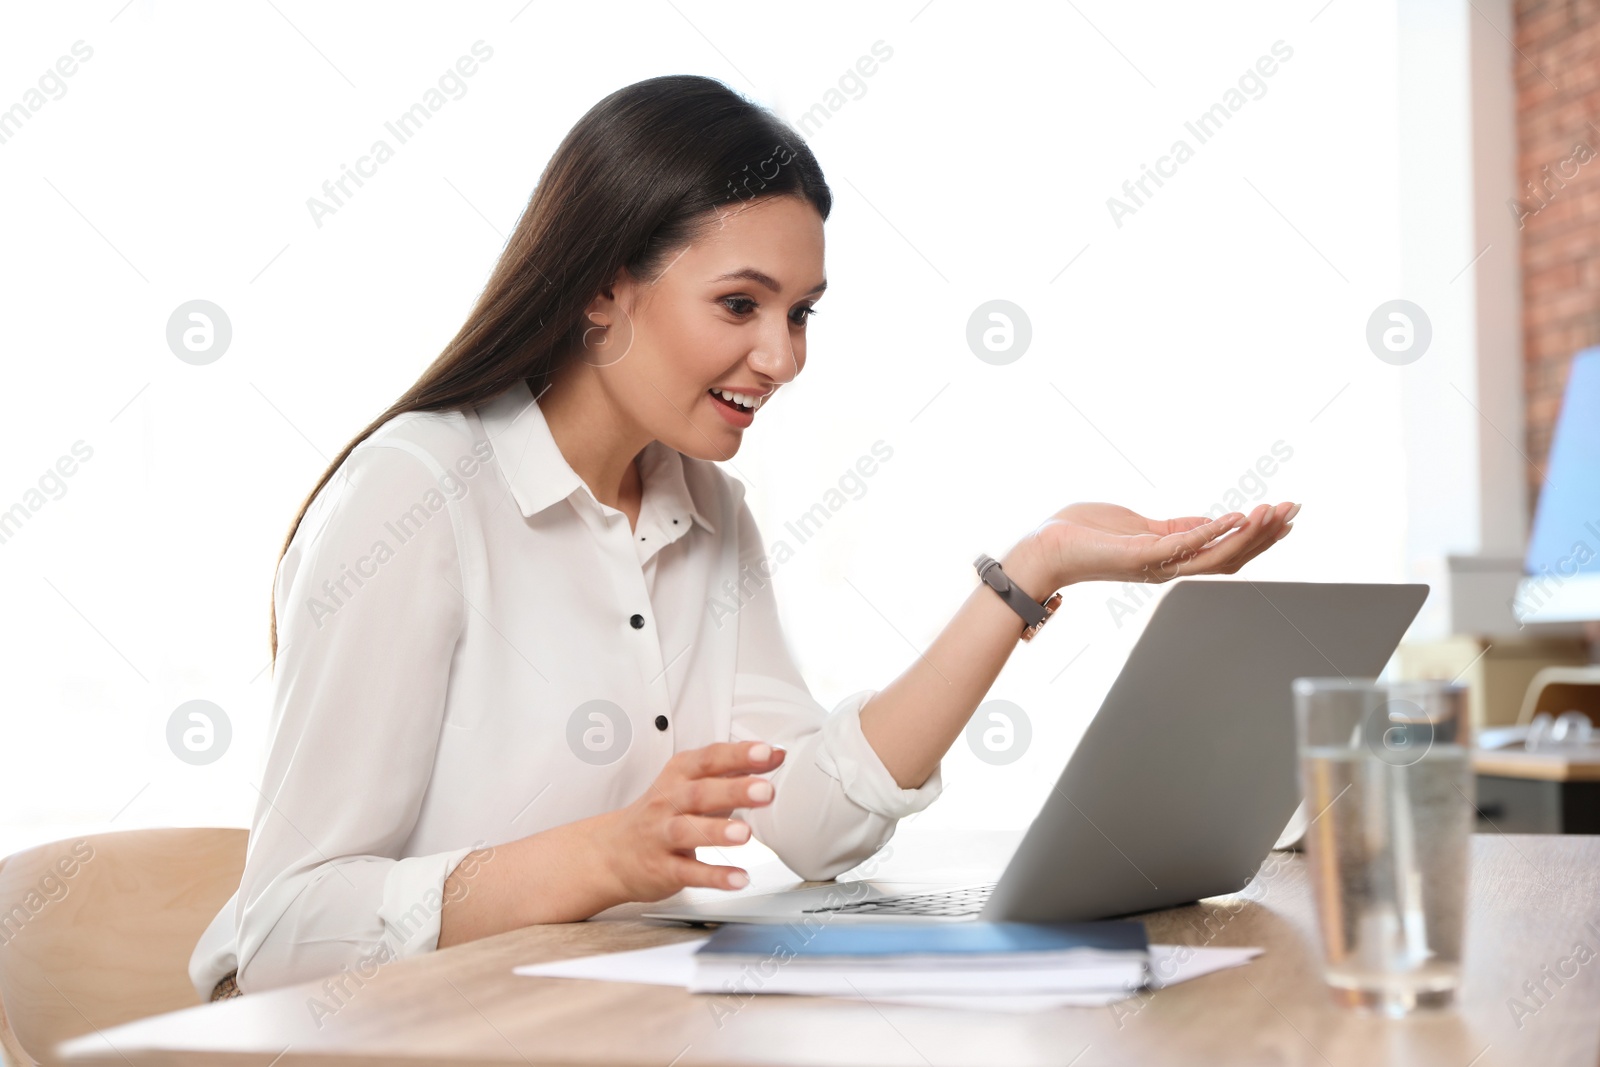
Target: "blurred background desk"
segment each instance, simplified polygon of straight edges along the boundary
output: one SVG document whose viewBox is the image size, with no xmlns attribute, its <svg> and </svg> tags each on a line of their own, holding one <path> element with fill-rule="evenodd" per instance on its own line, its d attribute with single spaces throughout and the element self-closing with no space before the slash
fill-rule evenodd
<svg viewBox="0 0 1600 1067">
<path fill-rule="evenodd" d="M 1505 833 L 1600 834 L 1600 757 L 1582 757 L 1515 751 L 1479 751 L 1474 754 L 1480 830 Z"/>
<path fill-rule="evenodd" d="M 1484 643 L 1469 663 L 1459 666 L 1457 661 L 1480 643 L 1464 639 L 1400 648 L 1405 677 L 1463 679 L 1472 695 L 1474 740 L 1491 730 L 1506 734 L 1507 727 L 1525 732 L 1537 716 L 1585 715 L 1600 734 L 1600 668 L 1585 664 L 1577 666 L 1549 661 L 1550 649 L 1564 647 L 1576 656 L 1579 647 L 1533 641 Z M 1593 746 L 1570 751 L 1527 751 L 1518 746 L 1474 752 L 1479 830 L 1500 833 L 1600 834 L 1600 754 Z M 1504 649 L 1497 658 L 1491 653 L 1496 646 Z"/>
</svg>

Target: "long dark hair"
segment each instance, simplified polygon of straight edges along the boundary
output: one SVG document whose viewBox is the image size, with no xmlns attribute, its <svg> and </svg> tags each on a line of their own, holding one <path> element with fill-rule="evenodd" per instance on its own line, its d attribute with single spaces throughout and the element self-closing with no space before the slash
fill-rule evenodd
<svg viewBox="0 0 1600 1067">
<path fill-rule="evenodd" d="M 397 414 L 483 404 L 525 379 L 537 396 L 562 363 L 581 347 L 584 309 L 625 267 L 633 277 L 649 281 L 671 253 L 695 239 L 720 204 L 783 193 L 804 197 L 827 219 L 832 196 L 812 152 L 784 120 L 709 77 L 676 75 L 646 79 L 617 90 L 593 106 L 570 130 L 549 161 L 479 299 L 457 334 L 411 387 L 349 442 L 330 464 L 299 509 L 280 552 L 279 565 L 314 498 L 360 442 Z M 271 651 L 275 664 L 277 637 L 275 602 L 271 609 Z"/>
</svg>

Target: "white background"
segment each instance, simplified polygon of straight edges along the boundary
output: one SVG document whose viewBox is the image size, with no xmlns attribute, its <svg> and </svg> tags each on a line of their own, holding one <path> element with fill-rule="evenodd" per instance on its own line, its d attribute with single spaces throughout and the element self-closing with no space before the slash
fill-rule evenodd
<svg viewBox="0 0 1600 1067">
<path fill-rule="evenodd" d="M 1263 580 L 1406 581 L 1397 368 L 1377 360 L 1364 341 L 1368 314 L 1398 293 L 1395 11 L 1391 3 L 930 3 L 729 5 L 693 0 L 568 4 L 330 5 L 291 0 L 213 4 L 113 0 L 104 4 L 9 6 L 0 18 L 0 108 L 10 107 L 80 39 L 94 54 L 0 150 L 0 302 L 7 405 L 0 435 L 0 509 L 12 506 L 80 439 L 94 454 L 0 551 L 4 692 L 0 761 L 0 851 L 92 829 L 248 823 L 266 732 L 269 593 L 287 524 L 332 455 L 413 381 L 460 326 L 559 138 L 600 97 L 635 80 L 666 73 L 708 73 L 794 122 L 880 41 L 894 50 L 810 139 L 837 199 L 827 226 L 829 292 L 812 324 L 807 369 L 758 420 L 733 462 L 768 538 L 798 549 L 774 579 L 792 644 L 819 701 L 886 684 L 924 649 L 974 585 L 973 556 L 999 553 L 1055 510 L 1076 500 L 1110 500 L 1158 517 L 1206 512 L 1281 440 L 1294 456 L 1245 501 L 1303 501 L 1294 534 L 1238 576 Z M 1059 616 L 1009 663 L 990 694 L 1026 709 L 1034 739 L 1016 764 L 992 768 L 959 743 L 944 763 L 947 795 L 919 818 L 927 825 L 1025 826 L 1111 683 L 1149 608 L 1119 629 L 1106 605 L 1117 587 L 1071 586 Z M 352 162 L 481 38 L 494 57 L 320 229 L 305 202 Z M 208 367 L 180 363 L 165 342 L 168 315 L 196 297 L 220 304 L 233 322 L 232 347 Z M 214 700 L 232 721 L 232 747 L 214 764 L 190 767 L 167 749 L 166 719 L 181 702 Z M 1032 346 L 1006 367 L 979 361 L 965 342 L 968 315 L 997 297 L 1020 305 L 1032 321 Z M 894 457 L 804 546 L 784 530 L 881 438 Z M 1294 54 L 1208 143 L 1184 130 L 1279 40 Z M 1105 203 L 1182 136 L 1196 154 L 1119 228 Z"/>
</svg>

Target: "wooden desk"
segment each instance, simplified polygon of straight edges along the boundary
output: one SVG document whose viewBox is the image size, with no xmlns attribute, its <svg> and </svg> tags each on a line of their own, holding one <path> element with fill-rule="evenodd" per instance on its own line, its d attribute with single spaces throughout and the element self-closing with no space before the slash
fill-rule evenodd
<svg viewBox="0 0 1600 1067">
<path fill-rule="evenodd" d="M 251 994 L 90 1034 L 62 1047 L 66 1063 L 113 1065 L 228 1063 L 269 1065 L 622 1064 L 644 1067 L 773 1064 L 939 1067 L 950 1065 L 1260 1064 L 1370 1067 L 1382 1063 L 1475 1067 L 1596 1064 L 1600 1047 L 1600 837 L 1474 835 L 1465 984 L 1457 1010 L 1399 1021 L 1335 1007 L 1321 982 L 1312 904 L 1302 855 L 1275 853 L 1247 892 L 1147 916 L 1151 941 L 1265 947 L 1265 955 L 1246 965 L 1106 1007 L 1065 1009 L 1030 1015 L 942 1010 L 830 998 L 752 997 L 731 1013 L 713 1011 L 718 998 L 669 987 L 516 977 L 513 965 L 665 943 L 700 933 L 631 919 L 623 908 L 587 923 L 529 928 L 387 965 L 318 1026 L 308 1003 L 325 995 L 316 983 Z M 972 854 L 973 844 L 949 835 L 916 842 L 908 826 L 877 877 L 906 877 Z M 1594 954 L 1585 964 L 1568 963 L 1561 987 L 1548 978 L 1581 942 Z M 1522 984 L 1544 980 L 1551 993 L 1541 1004 L 1527 998 Z M 1003 855 L 990 846 L 986 863 L 966 874 L 991 874 Z M 774 888 L 774 873 L 756 869 L 753 888 Z M 1514 996 L 1536 1011 L 1517 1020 L 1508 1003 Z"/>
<path fill-rule="evenodd" d="M 1509 750 L 1476 750 L 1473 755 L 1480 831 L 1513 834 L 1600 834 L 1600 758 Z"/>
<path fill-rule="evenodd" d="M 1473 750 L 1473 762 L 1475 774 L 1524 779 L 1563 782 L 1600 782 L 1600 758 L 1588 756 L 1575 756 L 1558 753 L 1534 753 L 1518 750 Z"/>
</svg>

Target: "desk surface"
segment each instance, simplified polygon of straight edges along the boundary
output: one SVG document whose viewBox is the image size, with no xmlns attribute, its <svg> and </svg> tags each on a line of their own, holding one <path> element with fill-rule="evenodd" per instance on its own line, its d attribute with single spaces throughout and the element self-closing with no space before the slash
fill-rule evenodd
<svg viewBox="0 0 1600 1067">
<path fill-rule="evenodd" d="M 1477 774 L 1526 779 L 1568 782 L 1600 781 L 1600 757 L 1565 755 L 1553 753 L 1534 753 L 1518 750 L 1473 750 L 1473 768 Z"/>
<path fill-rule="evenodd" d="M 645 1067 L 762 1064 L 934 1067 L 949 1064 L 1188 1064 L 1361 1065 L 1399 1063 L 1467 1067 L 1597 1064 L 1600 1042 L 1600 837 L 1479 835 L 1474 838 L 1465 984 L 1457 1010 L 1394 1021 L 1333 1005 L 1319 977 L 1317 934 L 1303 856 L 1274 853 L 1249 891 L 1146 916 L 1152 942 L 1264 947 L 1265 954 L 1249 964 L 1109 1006 L 1020 1014 L 938 1010 L 853 999 L 759 996 L 734 1006 L 670 987 L 514 976 L 514 965 L 661 944 L 701 933 L 637 920 L 638 905 L 614 910 L 588 923 L 534 927 L 388 964 L 318 1025 L 311 999 L 327 997 L 317 983 L 258 993 L 116 1027 L 63 1045 L 66 1063 L 116 1065 L 220 1063 L 276 1065 L 617 1064 Z M 1015 835 L 917 840 L 908 826 L 875 878 L 990 876 L 1016 841 Z M 771 867 L 753 870 L 753 891 L 797 884 Z M 1529 998 L 1523 983 L 1542 981 L 1549 993 Z M 1530 1010 L 1513 1012 L 1513 997 Z"/>
</svg>

